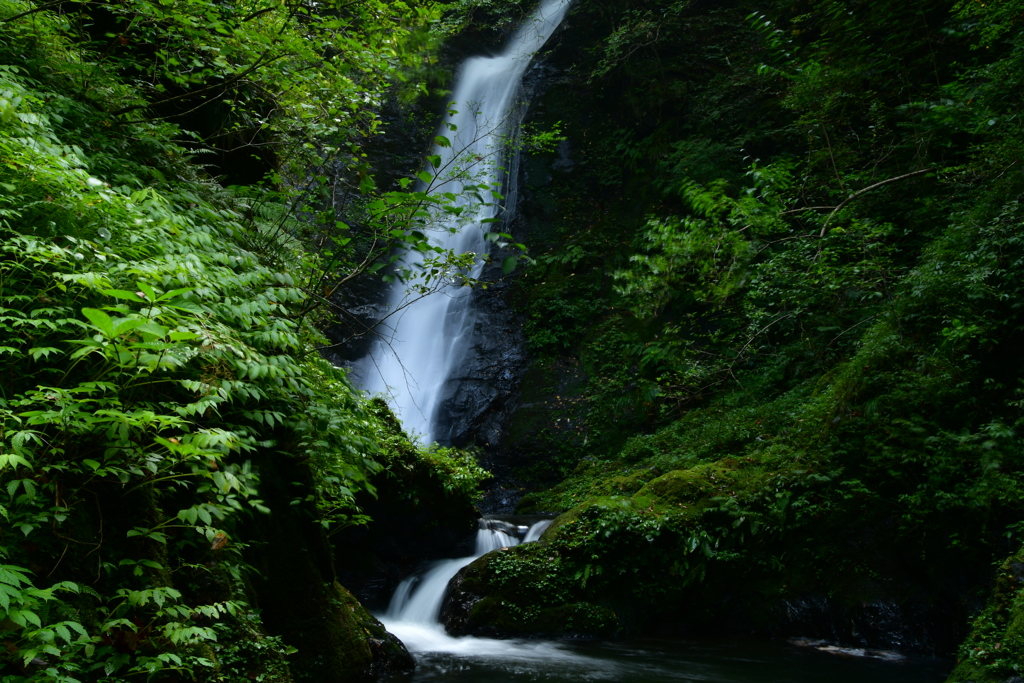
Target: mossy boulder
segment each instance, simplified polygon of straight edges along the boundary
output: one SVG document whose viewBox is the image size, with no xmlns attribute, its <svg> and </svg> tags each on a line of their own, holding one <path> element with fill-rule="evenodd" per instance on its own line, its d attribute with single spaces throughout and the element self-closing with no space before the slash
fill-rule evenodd
<svg viewBox="0 0 1024 683">
<path fill-rule="evenodd" d="M 559 558 L 543 543 L 531 544 L 495 551 L 478 559 L 460 571 L 451 581 L 440 619 L 450 634 L 459 636 L 468 635 L 491 637 L 605 637 L 615 635 L 621 627 L 617 613 L 607 606 L 581 599 L 572 600 L 573 594 L 559 572 Z"/>
<path fill-rule="evenodd" d="M 675 470 L 655 479 L 644 486 L 636 495 L 637 500 L 656 502 L 660 504 L 667 504 L 689 502 L 693 503 L 713 496 L 725 488 L 720 484 L 716 483 L 704 468 L 687 470 Z"/>
<path fill-rule="evenodd" d="M 571 637 L 598 637 L 614 635 L 618 629 L 618 619 L 616 613 L 605 607 L 588 602 L 576 602 L 548 607 L 533 605 L 524 608 L 518 604 L 490 596 L 476 602 L 469 616 L 467 634 L 497 637 L 527 636 L 552 638 Z"/>
<path fill-rule="evenodd" d="M 341 585 L 335 582 L 333 587 L 338 596 L 343 610 L 347 610 L 365 636 L 365 640 L 360 636 L 370 653 L 368 672 L 374 678 L 412 671 L 415 662 L 402 642 L 395 636 L 386 630 L 383 624 L 369 613 L 357 599 Z"/>
<path fill-rule="evenodd" d="M 973 621 L 970 634 L 961 646 L 959 663 L 946 683 L 1004 683 L 1008 681 L 1020 681 L 1024 670 L 1024 547 L 1002 564 L 998 570 L 992 595 L 986 607 Z"/>
<path fill-rule="evenodd" d="M 422 562 L 471 554 L 473 536 L 479 515 L 470 496 L 453 489 L 451 480 L 405 435 L 399 422 L 383 399 L 375 398 L 368 406 L 382 426 L 377 436 L 380 451 L 376 457 L 384 468 L 369 479 L 376 493 L 360 492 L 355 499 L 361 510 L 371 520 L 366 524 L 350 525 L 331 536 L 338 579 L 372 610 L 383 610 L 402 579 L 415 571 Z"/>
<path fill-rule="evenodd" d="M 308 500 L 291 506 L 293 491 L 302 485 L 311 486 L 309 473 L 294 462 L 263 452 L 257 462 L 263 476 L 265 501 L 272 510 L 287 510 L 288 514 L 267 515 L 249 527 L 246 534 L 255 541 L 247 551 L 247 559 L 258 573 L 252 580 L 252 601 L 261 611 L 262 622 L 267 632 L 297 650 L 288 660 L 294 680 L 315 680 L 321 683 L 352 683 L 388 671 L 411 670 L 413 662 L 401 643 L 385 632 L 383 626 L 367 613 L 353 596 L 338 583 L 331 545 L 321 525 L 312 523 L 316 512 Z"/>
</svg>

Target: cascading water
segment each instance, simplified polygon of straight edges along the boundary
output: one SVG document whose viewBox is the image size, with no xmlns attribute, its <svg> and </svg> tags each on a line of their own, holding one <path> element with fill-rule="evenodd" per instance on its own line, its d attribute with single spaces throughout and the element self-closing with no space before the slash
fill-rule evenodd
<svg viewBox="0 0 1024 683">
<path fill-rule="evenodd" d="M 367 392 L 386 395 L 407 431 L 418 436 L 426 443 L 434 441 L 434 419 L 442 389 L 463 354 L 474 325 L 468 288 L 452 286 L 417 301 L 400 282 L 395 284 L 389 296 L 388 309 L 393 314 L 380 324 L 381 337 L 368 356 L 357 364 L 356 371 L 359 383 Z M 483 170 L 486 177 L 473 179 L 473 184 L 486 183 L 501 186 L 507 191 L 513 174 L 504 179 L 498 163 L 513 127 L 510 121 L 523 76 L 535 52 L 541 48 L 563 19 L 571 0 L 543 0 L 532 16 L 520 27 L 502 53 L 492 57 L 474 57 L 466 60 L 459 73 L 453 97 L 457 113 L 447 121 L 455 126 L 441 131 L 452 144 L 436 147 L 431 154 L 441 157 L 440 169 L 474 166 Z M 484 254 L 487 250 L 482 221 L 496 217 L 498 210 L 494 202 L 478 211 L 473 222 L 454 233 L 442 229 L 430 239 L 440 247 L 462 253 Z M 460 183 L 454 179 L 441 189 L 460 195 Z M 469 278 L 478 278 L 484 262 L 478 258 Z M 412 268 L 420 264 L 415 253 L 405 260 Z"/>
<path fill-rule="evenodd" d="M 480 655 L 492 655 L 499 652 L 506 656 L 521 649 L 506 641 L 475 638 L 453 638 L 447 635 L 438 618 L 449 582 L 459 570 L 486 553 L 502 548 L 538 540 L 551 521 L 546 519 L 527 526 L 518 526 L 502 520 L 480 519 L 474 554 L 467 557 L 438 561 L 425 571 L 404 579 L 396 590 L 387 612 L 381 619 L 389 631 L 398 636 L 412 652 L 434 652 L 441 651 Z M 529 644 L 523 651 L 548 659 L 560 651 L 555 644 Z"/>
<path fill-rule="evenodd" d="M 452 286 L 419 300 L 398 282 L 389 294 L 388 309 L 393 314 L 383 321 L 381 339 L 356 368 L 358 380 L 367 392 L 386 395 L 407 431 L 430 443 L 434 440 L 435 415 L 444 384 L 456 369 L 475 324 L 468 289 Z M 437 167 L 452 177 L 441 176 L 443 190 L 461 196 L 460 170 L 479 169 L 484 177 L 471 177 L 466 184 L 500 187 L 503 193 L 514 197 L 515 158 L 507 173 L 500 168 L 508 139 L 516 133 L 512 119 L 523 76 L 535 52 L 541 48 L 564 17 L 571 0 L 543 0 L 530 18 L 518 29 L 501 55 L 469 58 L 461 67 L 453 96 L 455 113 L 441 132 L 450 142 L 435 148 L 431 154 L 441 158 Z M 481 520 L 473 556 L 437 562 L 424 573 L 407 578 L 399 585 L 382 622 L 414 652 L 455 652 L 508 657 L 511 653 L 509 641 L 448 637 L 438 619 L 449 581 L 460 569 L 491 550 L 537 540 L 550 521 L 520 527 L 497 520 Z M 457 231 L 439 230 L 430 240 L 445 250 L 483 255 L 488 251 L 483 222 L 499 216 L 496 200 L 481 208 L 460 198 L 467 211 L 475 211 L 474 219 Z M 515 647 L 515 656 L 550 659 L 562 656 L 557 644 L 531 643 Z M 476 279 L 482 270 L 483 258 L 477 258 L 469 277 Z M 422 263 L 417 254 L 407 255 L 406 264 L 414 268 Z"/>
<path fill-rule="evenodd" d="M 461 568 L 490 551 L 520 544 L 518 529 L 513 525 L 503 521 L 480 519 L 474 554 L 468 557 L 440 561 L 424 573 L 406 578 L 399 586 L 390 603 L 386 618 L 394 621 L 428 625 L 436 624 L 448 583 Z M 542 522 L 535 526 L 550 524 Z"/>
</svg>

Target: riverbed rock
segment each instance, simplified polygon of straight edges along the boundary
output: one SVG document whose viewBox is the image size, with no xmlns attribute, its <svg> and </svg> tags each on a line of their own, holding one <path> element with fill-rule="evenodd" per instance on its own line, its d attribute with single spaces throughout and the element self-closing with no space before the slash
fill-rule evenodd
<svg viewBox="0 0 1024 683">
<path fill-rule="evenodd" d="M 523 637 L 558 638 L 577 638 L 612 637 L 622 629 L 618 616 L 611 608 L 583 600 L 561 603 L 540 591 L 524 592 L 522 587 L 538 585 L 544 579 L 537 573 L 513 577 L 501 587 L 495 577 L 505 569 L 493 567 L 507 554 L 513 559 L 529 555 L 535 561 L 546 552 L 542 544 L 531 543 L 495 551 L 481 557 L 459 571 L 449 583 L 447 594 L 441 610 L 440 621 L 450 635 L 498 638 Z"/>
<path fill-rule="evenodd" d="M 415 667 L 415 662 L 403 643 L 394 635 L 387 631 L 383 624 L 369 613 L 352 594 L 335 582 L 335 589 L 341 597 L 342 608 L 349 611 L 358 625 L 367 636 L 366 640 L 370 654 L 370 662 L 366 672 L 373 678 L 378 678 L 411 672 Z"/>
</svg>

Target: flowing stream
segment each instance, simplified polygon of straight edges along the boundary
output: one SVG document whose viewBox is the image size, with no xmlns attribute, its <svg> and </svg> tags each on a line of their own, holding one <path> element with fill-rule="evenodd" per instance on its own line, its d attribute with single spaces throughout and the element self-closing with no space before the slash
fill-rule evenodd
<svg viewBox="0 0 1024 683">
<path fill-rule="evenodd" d="M 438 619 L 449 582 L 461 568 L 490 551 L 538 540 L 551 521 L 543 520 L 527 526 L 496 519 L 480 519 L 474 554 L 467 557 L 437 561 L 424 572 L 408 577 L 401 582 L 392 598 L 387 612 L 381 619 L 388 629 L 402 640 L 412 652 L 445 652 L 476 656 L 485 656 L 508 652 L 509 641 L 473 638 L 454 638 L 447 635 Z M 557 647 L 547 644 L 537 643 L 528 648 L 532 651 L 539 649 L 548 653 L 556 651 Z"/>
<path fill-rule="evenodd" d="M 457 368 L 475 324 L 468 288 L 452 286 L 420 299 L 397 281 L 390 292 L 388 304 L 389 317 L 380 325 L 381 337 L 367 357 L 355 367 L 363 390 L 386 395 L 405 428 L 429 444 L 434 440 L 436 411 L 445 382 Z M 432 154 L 441 158 L 442 180 L 453 171 L 461 169 L 475 175 L 470 184 L 489 183 L 502 187 L 510 209 L 514 206 L 515 152 L 506 153 L 508 138 L 516 133 L 515 115 L 522 78 L 532 58 L 563 19 L 571 0 L 545 0 L 516 32 L 500 55 L 467 58 L 459 71 L 453 96 L 455 113 L 440 132 L 452 144 L 435 147 Z M 435 244 L 458 253 L 486 254 L 488 248 L 482 221 L 498 216 L 498 202 L 475 209 L 471 198 L 460 197 L 459 201 L 474 212 L 474 219 L 455 232 L 440 228 L 430 238 Z M 439 189 L 459 195 L 462 183 L 452 179 Z M 469 276 L 478 278 L 484 262 L 478 258 Z M 407 256 L 406 264 L 419 265 L 418 254 Z M 507 172 L 502 169 L 503 162 L 511 166 Z"/>
<path fill-rule="evenodd" d="M 949 663 L 937 659 L 907 657 L 891 652 L 837 648 L 818 641 L 775 642 L 762 640 L 720 639 L 712 641 L 667 639 L 651 639 L 611 642 L 522 640 L 448 636 L 438 619 L 449 582 L 460 569 L 491 550 L 538 540 L 551 520 L 534 521 L 527 526 L 510 520 L 482 519 L 479 523 L 474 554 L 467 557 L 435 562 L 423 572 L 404 579 L 395 592 L 386 614 L 380 617 L 386 628 L 400 638 L 418 661 L 412 683 L 435 681 L 470 683 L 493 683 L 539 681 L 634 683 L 818 683 L 826 679 L 832 683 L 941 683 L 950 669 Z"/>
</svg>

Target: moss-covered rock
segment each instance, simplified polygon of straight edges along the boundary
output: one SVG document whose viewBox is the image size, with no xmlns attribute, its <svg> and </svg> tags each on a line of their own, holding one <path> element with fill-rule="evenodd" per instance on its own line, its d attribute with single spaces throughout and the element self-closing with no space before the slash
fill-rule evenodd
<svg viewBox="0 0 1024 683">
<path fill-rule="evenodd" d="M 588 637 L 611 636 L 620 630 L 619 617 L 610 607 L 584 600 L 572 600 L 572 592 L 558 571 L 560 557 L 542 542 L 495 551 L 478 559 L 463 569 L 453 578 L 442 610 L 441 619 L 448 632 L 454 635 L 469 635 L 489 637 Z"/>
<path fill-rule="evenodd" d="M 368 673 L 375 678 L 411 671 L 415 667 L 415 662 L 402 642 L 387 630 L 381 622 L 371 615 L 353 595 L 336 581 L 333 588 L 338 595 L 343 608 L 348 610 L 366 637 L 365 641 L 371 655 Z"/>
<path fill-rule="evenodd" d="M 986 608 L 972 622 L 970 634 L 961 647 L 959 663 L 947 683 L 1002 683 L 1013 680 L 1019 681 L 1024 671 L 1024 547 L 1002 564 L 998 570 L 993 591 Z"/>
<path fill-rule="evenodd" d="M 479 470 L 467 454 L 460 461 L 437 451 L 429 452 L 411 442 L 384 401 L 379 398 L 370 401 L 369 408 L 380 424 L 377 436 L 380 452 L 377 457 L 384 467 L 369 480 L 376 493 L 361 492 L 356 499 L 362 511 L 370 520 L 367 524 L 349 526 L 332 535 L 331 540 L 335 555 L 339 580 L 372 610 L 384 609 L 399 582 L 414 571 L 424 561 L 470 554 L 478 517 L 468 485 Z"/>
<path fill-rule="evenodd" d="M 256 540 L 246 557 L 259 570 L 259 578 L 252 581 L 255 603 L 262 611 L 263 623 L 268 631 L 296 650 L 288 662 L 295 680 L 323 683 L 349 683 L 369 677 L 380 671 L 407 670 L 414 664 L 402 645 L 385 633 L 382 625 L 370 616 L 352 595 L 337 582 L 332 548 L 322 526 L 315 522 L 315 511 L 307 500 L 291 505 L 295 489 L 309 484 L 308 473 L 294 462 L 266 453 L 259 460 L 267 505 L 272 509 L 288 510 L 289 514 L 268 515 L 249 529 L 249 537 Z"/>
</svg>

